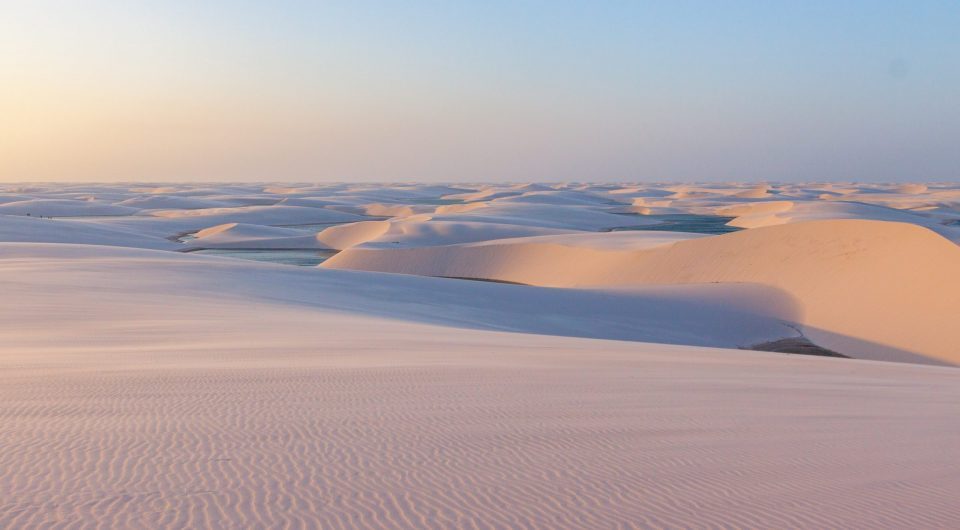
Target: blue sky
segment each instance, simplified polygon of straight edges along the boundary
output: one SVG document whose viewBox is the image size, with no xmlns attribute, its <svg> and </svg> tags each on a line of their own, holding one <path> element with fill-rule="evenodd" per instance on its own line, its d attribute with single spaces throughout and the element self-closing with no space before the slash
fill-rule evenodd
<svg viewBox="0 0 960 530">
<path fill-rule="evenodd" d="M 7 0 L 0 5 L 0 114 L 0 180 L 19 180 L 954 180 L 960 175 L 960 1 L 806 1 L 535 2 L 105 1 Z"/>
</svg>

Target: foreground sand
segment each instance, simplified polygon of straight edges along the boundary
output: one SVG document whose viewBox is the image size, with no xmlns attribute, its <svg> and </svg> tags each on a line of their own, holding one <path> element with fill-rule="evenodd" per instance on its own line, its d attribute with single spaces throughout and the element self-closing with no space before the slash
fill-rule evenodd
<svg viewBox="0 0 960 530">
<path fill-rule="evenodd" d="M 741 352 L 570 339 L 533 338 L 518 346 L 510 335 L 472 332 L 463 336 L 441 336 L 391 349 L 387 357 L 382 341 L 353 336 L 349 342 L 305 342 L 302 353 L 280 353 L 257 359 L 250 350 L 178 351 L 175 360 L 92 362 L 84 358 L 43 366 L 6 364 L 0 395 L 0 492 L 0 527 L 215 528 L 452 528 L 831 527 L 944 528 L 960 526 L 956 492 L 960 486 L 960 373 L 951 369 Z"/>
</svg>

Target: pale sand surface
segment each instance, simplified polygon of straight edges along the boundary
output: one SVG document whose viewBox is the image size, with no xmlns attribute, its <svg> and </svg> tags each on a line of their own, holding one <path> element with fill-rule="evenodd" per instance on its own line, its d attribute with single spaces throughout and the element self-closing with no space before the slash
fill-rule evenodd
<svg viewBox="0 0 960 530">
<path fill-rule="evenodd" d="M 960 370 L 913 363 L 956 364 L 960 310 L 960 192 L 956 185 L 770 184 L 495 185 L 15 185 L 1 190 L 0 267 L 0 528 L 960 528 Z M 184 253 L 208 247 L 345 249 L 324 268 L 286 266 Z M 612 228 L 655 223 L 658 214 L 729 215 L 744 231 L 720 236 L 671 232 L 603 232 Z M 744 351 L 748 346 L 810 339 L 856 360 Z M 531 286 L 432 278 L 444 275 L 520 281 Z M 198 231 L 201 238 L 182 245 L 175 236 Z M 36 219 L 37 215 L 68 215 L 71 219 Z"/>
<path fill-rule="evenodd" d="M 0 265 L 7 301 L 0 313 L 6 325 L 0 337 L 4 384 L 0 390 L 0 492 L 0 526 L 120 527 L 135 528 L 539 527 L 544 528 L 764 526 L 948 527 L 960 523 L 954 492 L 960 484 L 960 372 L 954 369 L 675 346 L 455 329 L 363 314 L 382 304 L 450 324 L 456 312 L 467 322 L 493 318 L 456 305 L 455 299 L 493 288 L 531 294 L 535 288 L 397 276 L 372 291 L 360 288 L 367 275 L 97 247 L 6 245 Z M 301 296 L 330 274 L 343 291 L 325 286 L 331 302 L 306 302 Z M 428 298 L 424 308 L 393 300 L 411 284 Z M 227 289 L 248 274 L 260 281 L 258 289 Z M 459 295 L 430 299 L 422 284 Z M 340 310 L 351 292 L 354 310 Z"/>
<path fill-rule="evenodd" d="M 304 343 L 301 352 L 264 355 L 232 348 L 193 352 L 182 346 L 167 363 L 75 360 L 54 366 L 6 365 L 0 394 L 2 425 L 0 461 L 0 527 L 221 528 L 465 528 L 824 527 L 949 528 L 960 524 L 956 495 L 960 482 L 960 377 L 955 370 L 721 350 L 696 350 L 570 339 L 517 341 L 500 335 L 413 339 L 396 348 L 357 332 L 333 341 Z"/>
</svg>

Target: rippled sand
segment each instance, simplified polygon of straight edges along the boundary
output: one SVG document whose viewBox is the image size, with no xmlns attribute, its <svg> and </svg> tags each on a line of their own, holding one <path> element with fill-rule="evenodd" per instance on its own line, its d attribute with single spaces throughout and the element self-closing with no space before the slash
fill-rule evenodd
<svg viewBox="0 0 960 530">
<path fill-rule="evenodd" d="M 0 527 L 247 528 L 609 528 L 738 526 L 743 527 L 853 527 L 942 528 L 960 525 L 955 493 L 960 485 L 960 426 L 956 420 L 960 383 L 957 370 L 716 350 L 689 351 L 580 340 L 510 347 L 503 338 L 470 337 L 475 352 L 430 363 L 401 348 L 392 353 L 410 366 L 324 366 L 323 348 L 278 362 L 232 362 L 228 351 L 200 356 L 179 369 L 119 364 L 110 369 L 78 361 L 65 368 L 7 368 L 0 392 L 0 491 Z M 362 339 L 348 354 L 364 361 Z"/>
</svg>

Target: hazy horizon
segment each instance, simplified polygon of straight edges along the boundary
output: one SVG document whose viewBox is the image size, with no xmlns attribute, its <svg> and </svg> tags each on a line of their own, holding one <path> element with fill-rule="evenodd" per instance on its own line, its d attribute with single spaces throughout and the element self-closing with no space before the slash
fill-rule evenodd
<svg viewBox="0 0 960 530">
<path fill-rule="evenodd" d="M 0 116 L 0 182 L 506 182 L 849 181 L 872 182 L 946 181 L 960 179 L 960 151 L 953 145 L 960 134 L 960 4 L 948 1 L 892 2 L 723 2 L 566 2 L 414 3 L 278 1 L 269 5 L 252 2 L 154 2 L 15 0 L 0 4 Z"/>
</svg>

